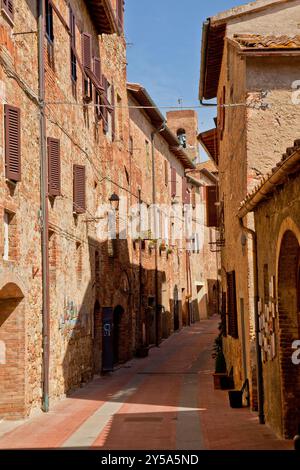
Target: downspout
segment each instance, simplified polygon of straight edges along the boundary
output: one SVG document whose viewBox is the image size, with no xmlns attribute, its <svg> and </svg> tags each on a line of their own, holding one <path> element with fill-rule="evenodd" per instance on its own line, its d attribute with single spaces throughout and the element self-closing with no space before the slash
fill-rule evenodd
<svg viewBox="0 0 300 470">
<path fill-rule="evenodd" d="M 156 340 L 156 346 L 158 347 L 160 343 L 159 334 L 160 312 L 160 308 L 158 300 L 158 295 L 159 291 L 158 284 L 158 245 L 156 242 L 155 247 L 155 318 Z M 155 173 L 156 175 L 155 168 L 155 148 L 154 143 L 155 135 L 164 131 L 166 127 L 166 122 L 164 122 L 160 128 L 155 130 L 151 134 L 151 141 L 152 163 L 152 203 L 155 208 L 156 202 L 156 190 Z M 157 232 L 156 219 L 156 214 L 154 217 L 154 225 L 155 237 Z"/>
<path fill-rule="evenodd" d="M 40 195 L 41 207 L 40 211 L 41 223 L 41 244 L 42 266 L 42 342 L 43 346 L 42 373 L 42 409 L 45 413 L 49 411 L 49 366 L 50 344 L 49 333 L 50 335 L 50 307 L 49 284 L 49 261 L 48 238 L 48 210 L 47 189 L 48 173 L 47 164 L 46 141 L 45 104 L 45 79 L 44 56 L 44 19 L 45 15 L 44 8 L 44 0 L 38 0 L 38 69 L 39 91 L 39 113 L 40 135 Z"/>
<path fill-rule="evenodd" d="M 139 238 L 139 316 L 140 320 L 139 331 L 139 347 L 143 347 L 145 344 L 144 345 L 143 331 L 142 310 L 142 241 L 140 236 Z M 141 219 L 142 221 L 141 212 L 141 203 L 142 205 L 141 196 L 141 190 L 139 187 L 138 192 L 139 216 L 139 227 L 141 227 Z"/>
<path fill-rule="evenodd" d="M 255 231 L 245 226 L 242 217 L 239 217 L 239 221 L 242 229 L 247 233 L 251 235 L 252 239 L 253 247 L 253 260 L 254 282 L 254 304 L 255 326 L 256 357 L 257 361 L 257 374 L 258 396 L 259 418 L 259 424 L 265 424 L 264 405 L 263 377 L 263 373 L 261 355 L 261 348 L 259 342 L 259 317 L 258 304 L 259 300 L 258 291 L 258 264 L 257 243 L 257 239 Z"/>
</svg>

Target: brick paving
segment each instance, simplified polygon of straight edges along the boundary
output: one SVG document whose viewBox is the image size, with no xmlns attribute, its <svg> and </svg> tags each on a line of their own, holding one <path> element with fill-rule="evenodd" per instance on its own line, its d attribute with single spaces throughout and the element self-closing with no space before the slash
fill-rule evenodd
<svg viewBox="0 0 300 470">
<path fill-rule="evenodd" d="M 0 449 L 76 447 L 129 450 L 134 449 L 195 449 L 246 450 L 251 449 L 278 450 L 293 449 L 292 442 L 278 439 L 267 426 L 260 425 L 256 415 L 247 409 L 230 409 L 227 392 L 213 390 L 211 348 L 217 332 L 218 318 L 214 318 L 184 329 L 167 340 L 160 347 L 151 350 L 148 358 L 133 360 L 110 375 L 97 378 L 85 388 L 79 390 L 53 407 L 49 414 L 35 417 L 18 424 L 14 429 L 5 432 L 6 422 L 0 423 Z"/>
</svg>

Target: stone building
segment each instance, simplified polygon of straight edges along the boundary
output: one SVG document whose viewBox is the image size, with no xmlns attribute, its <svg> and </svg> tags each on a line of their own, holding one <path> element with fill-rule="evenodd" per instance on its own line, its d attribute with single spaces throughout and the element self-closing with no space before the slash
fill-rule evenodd
<svg viewBox="0 0 300 470">
<path fill-rule="evenodd" d="M 196 318 L 191 260 L 196 256 L 193 231 L 171 243 L 171 233 L 178 220 L 184 225 L 186 206 L 194 206 L 199 194 L 199 187 L 187 181 L 186 172 L 195 168 L 192 161 L 157 109 L 128 109 L 128 102 L 145 106 L 152 101 L 144 89 L 126 82 L 126 45 L 123 33 L 123 0 L 53 2 L 13 0 L 11 10 L 3 6 L 0 21 L 0 79 L 2 131 L 1 135 L 0 192 L 0 253 L 0 416 L 12 418 L 28 415 L 35 408 L 49 409 L 49 404 L 90 380 L 95 375 L 131 358 L 134 354 L 143 355 L 150 344 L 159 344 L 161 340 Z M 151 206 L 154 202 L 177 208 L 168 227 L 162 216 L 156 219 L 162 235 L 153 238 L 152 227 L 142 234 L 142 223 L 136 236 L 129 230 L 136 217 L 133 207 Z M 104 237 L 106 228 L 117 236 Z"/>
<path fill-rule="evenodd" d="M 240 389 L 247 378 L 250 382 L 251 408 L 257 409 L 258 395 L 262 403 L 262 390 L 257 390 L 257 378 L 261 365 L 257 349 L 257 336 L 255 332 L 255 311 L 253 270 L 249 269 L 253 261 L 252 234 L 243 228 L 237 216 L 239 203 L 268 170 L 273 167 L 297 132 L 300 109 L 292 104 L 292 88 L 299 75 L 299 41 L 298 32 L 300 16 L 299 1 L 281 1 L 259 0 L 248 4 L 234 8 L 208 19 L 203 26 L 199 99 L 203 103 L 217 97 L 218 108 L 217 129 L 212 129 L 200 137 L 218 167 L 219 173 L 219 222 L 220 228 L 223 322 L 225 327 L 224 348 L 228 371 L 233 370 L 236 389 Z M 253 221 L 250 214 L 244 221 L 245 227 L 254 228 Z M 263 411 L 261 402 L 260 418 L 263 422 Z"/>
<path fill-rule="evenodd" d="M 219 248 L 216 243 L 217 237 L 216 227 L 210 226 L 210 210 L 217 212 L 216 206 L 208 207 L 208 200 L 207 191 L 217 187 L 218 183 L 218 171 L 214 163 L 210 161 L 199 163 L 198 120 L 198 115 L 196 111 L 192 110 L 167 111 L 167 122 L 169 127 L 181 142 L 184 135 L 184 140 L 185 150 L 195 164 L 195 169 L 187 171 L 187 177 L 189 182 L 195 193 L 194 203 L 197 208 L 194 217 L 197 228 L 194 238 L 196 251 L 191 259 L 191 263 L 194 282 L 192 288 L 193 304 L 195 307 L 195 318 L 199 317 L 204 319 L 218 312 L 219 296 L 218 270 L 219 256 Z"/>
<path fill-rule="evenodd" d="M 238 215 L 244 220 L 249 212 L 254 212 L 256 242 L 254 251 L 256 260 L 254 267 L 257 271 L 257 309 L 259 340 L 259 347 L 263 368 L 262 378 L 264 395 L 264 412 L 267 422 L 278 434 L 287 438 L 293 438 L 298 432 L 300 421 L 300 387 L 299 360 L 300 318 L 299 314 L 300 288 L 300 202 L 299 195 L 300 173 L 300 141 L 296 140 L 293 147 L 289 147 L 281 160 L 246 197 L 241 206 Z"/>
<path fill-rule="evenodd" d="M 128 110 L 121 105 L 115 112 L 114 103 L 127 103 L 126 76 L 126 47 L 123 32 L 123 2 L 102 0 L 98 2 L 65 1 L 44 2 L 45 35 L 38 17 L 43 2 L 17 0 L 9 3 L 12 8 L 2 7 L 0 22 L 1 37 L 0 52 L 1 117 L 2 123 L 1 144 L 2 156 L 0 168 L 1 227 L 0 294 L 1 315 L 0 340 L 6 355 L 0 366 L 0 414 L 11 417 L 27 415 L 33 408 L 42 406 L 47 412 L 49 399 L 53 401 L 91 378 L 102 366 L 97 357 L 100 326 L 100 306 L 111 305 L 111 287 L 103 283 L 105 269 L 111 270 L 110 259 L 103 255 L 104 247 L 97 241 L 95 216 L 100 202 L 108 204 L 111 197 L 120 188 L 128 192 L 124 165 L 129 161 L 128 142 Z M 113 266 L 116 277 L 119 270 Z"/>
</svg>

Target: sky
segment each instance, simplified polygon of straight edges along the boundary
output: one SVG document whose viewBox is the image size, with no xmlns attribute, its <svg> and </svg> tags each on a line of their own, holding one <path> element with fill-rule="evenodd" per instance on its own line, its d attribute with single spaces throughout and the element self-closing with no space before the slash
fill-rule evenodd
<svg viewBox="0 0 300 470">
<path fill-rule="evenodd" d="M 182 106 L 186 107 L 199 105 L 198 94 L 200 71 L 200 50 L 203 21 L 217 13 L 247 2 L 242 0 L 183 0 L 125 0 L 125 29 L 127 45 L 128 81 L 141 83 L 150 94 L 155 102 L 160 107 L 167 106 L 179 106 L 178 99 L 182 100 Z M 202 108 L 199 112 L 199 130 L 202 131 L 214 127 L 213 118 L 216 114 L 215 108 Z"/>
</svg>

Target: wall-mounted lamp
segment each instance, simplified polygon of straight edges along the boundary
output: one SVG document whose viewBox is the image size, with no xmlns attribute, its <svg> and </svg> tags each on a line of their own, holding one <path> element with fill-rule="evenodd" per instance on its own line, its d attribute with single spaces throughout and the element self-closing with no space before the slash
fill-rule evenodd
<svg viewBox="0 0 300 470">
<path fill-rule="evenodd" d="M 110 196 L 109 201 L 112 207 L 115 211 L 118 211 L 119 209 L 120 198 L 119 197 L 116 193 L 114 193 Z"/>
</svg>

